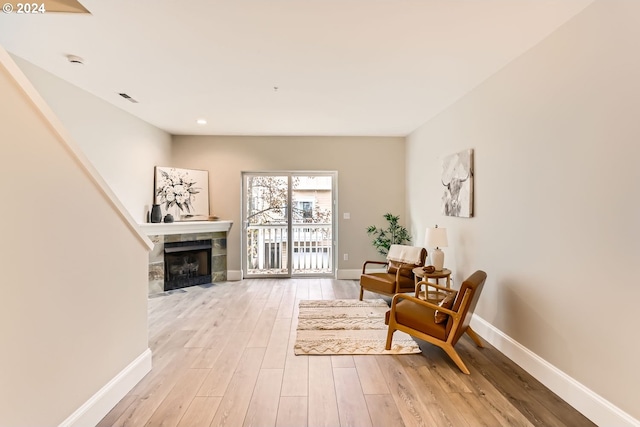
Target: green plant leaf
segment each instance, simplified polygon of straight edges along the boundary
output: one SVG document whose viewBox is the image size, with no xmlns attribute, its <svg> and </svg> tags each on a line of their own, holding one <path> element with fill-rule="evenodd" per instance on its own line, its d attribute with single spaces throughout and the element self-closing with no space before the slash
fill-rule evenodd
<svg viewBox="0 0 640 427">
<path fill-rule="evenodd" d="M 373 236 L 372 244 L 381 255 L 386 255 L 389 249 L 392 244 L 403 244 L 411 241 L 409 233 L 407 229 L 399 224 L 399 217 L 390 213 L 383 214 L 383 216 L 388 223 L 387 228 L 379 228 L 373 225 L 369 226 L 367 230 L 368 235 Z"/>
</svg>

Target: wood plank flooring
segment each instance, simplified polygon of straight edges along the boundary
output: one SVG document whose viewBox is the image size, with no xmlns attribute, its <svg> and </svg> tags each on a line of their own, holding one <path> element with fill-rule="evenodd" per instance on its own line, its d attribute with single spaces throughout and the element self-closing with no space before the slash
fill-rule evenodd
<svg viewBox="0 0 640 427">
<path fill-rule="evenodd" d="M 465 335 L 456 346 L 472 375 L 463 375 L 441 349 L 421 341 L 422 354 L 391 356 L 295 356 L 293 352 L 299 301 L 305 299 L 358 299 L 359 288 L 356 281 L 309 278 L 305 279 L 254 279 L 183 289 L 149 299 L 149 341 L 153 356 L 153 370 L 100 422 L 99 427 L 136 427 L 275 426 L 279 427 L 394 426 L 591 426 L 591 422 L 490 345 L 481 350 Z M 376 294 L 365 292 L 365 298 L 379 298 Z"/>
</svg>

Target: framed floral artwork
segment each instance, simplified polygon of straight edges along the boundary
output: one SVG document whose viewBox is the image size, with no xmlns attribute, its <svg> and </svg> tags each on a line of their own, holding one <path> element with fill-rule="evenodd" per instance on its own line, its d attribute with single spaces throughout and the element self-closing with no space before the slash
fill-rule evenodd
<svg viewBox="0 0 640 427">
<path fill-rule="evenodd" d="M 167 213 L 173 215 L 175 221 L 183 220 L 195 217 L 209 217 L 209 206 L 208 171 L 155 166 L 154 193 L 154 203 L 160 205 L 163 219 Z"/>
</svg>

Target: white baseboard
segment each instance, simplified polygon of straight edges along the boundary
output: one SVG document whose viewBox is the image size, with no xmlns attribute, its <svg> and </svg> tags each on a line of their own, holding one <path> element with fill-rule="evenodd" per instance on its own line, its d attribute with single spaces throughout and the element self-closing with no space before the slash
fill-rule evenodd
<svg viewBox="0 0 640 427">
<path fill-rule="evenodd" d="M 243 272 L 240 270 L 227 270 L 227 280 L 230 281 L 239 281 L 243 279 Z"/>
<path fill-rule="evenodd" d="M 359 280 L 361 275 L 362 269 L 342 270 L 337 270 L 336 278 L 340 280 Z M 243 272 L 240 270 L 227 270 L 227 281 L 236 281 L 243 280 Z M 384 271 L 382 268 L 378 271 Z M 375 269 L 370 271 L 376 271 Z"/>
<path fill-rule="evenodd" d="M 152 353 L 149 348 L 139 356 L 112 379 L 78 409 L 59 425 L 59 427 L 78 427 L 95 426 L 151 369 L 152 365 Z"/>
<path fill-rule="evenodd" d="M 337 279 L 340 280 L 359 280 L 362 273 L 362 269 L 340 269 L 338 270 L 337 271 Z"/>
<path fill-rule="evenodd" d="M 640 426 L 640 421 L 636 419 L 548 362 L 519 343 L 480 317 L 474 314 L 471 324 L 475 332 L 520 366 L 531 375 L 596 424 L 602 426 Z"/>
</svg>

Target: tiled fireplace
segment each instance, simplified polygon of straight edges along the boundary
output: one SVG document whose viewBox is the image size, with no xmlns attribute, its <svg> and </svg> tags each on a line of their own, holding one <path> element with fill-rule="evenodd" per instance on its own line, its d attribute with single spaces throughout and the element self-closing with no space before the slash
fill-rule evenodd
<svg viewBox="0 0 640 427">
<path fill-rule="evenodd" d="M 191 222 L 178 222 L 167 224 L 144 224 L 140 226 L 154 244 L 154 248 L 149 255 L 149 295 L 184 287 L 227 280 L 227 235 L 232 223 L 231 221 L 193 221 Z"/>
</svg>

